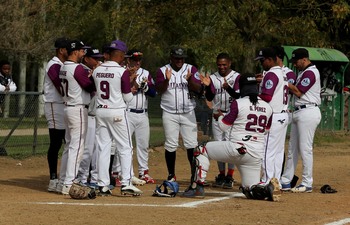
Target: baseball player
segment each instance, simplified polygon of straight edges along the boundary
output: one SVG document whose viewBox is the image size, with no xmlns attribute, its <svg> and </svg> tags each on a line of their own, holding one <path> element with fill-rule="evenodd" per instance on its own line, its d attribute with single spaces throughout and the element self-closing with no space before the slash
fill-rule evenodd
<svg viewBox="0 0 350 225">
<path fill-rule="evenodd" d="M 155 97 L 156 93 L 153 79 L 149 72 L 141 67 L 142 57 L 143 53 L 136 49 L 133 49 L 127 52 L 127 67 L 135 70 L 135 77 L 133 77 L 132 85 L 132 92 L 134 96 L 132 101 L 127 103 L 127 112 L 129 125 L 131 134 L 135 133 L 136 148 L 138 164 L 138 168 L 139 178 L 149 183 L 155 183 L 155 181 L 149 174 L 149 170 L 148 163 L 149 155 L 148 151 L 150 134 L 149 120 L 147 110 L 148 112 L 148 97 Z"/>
<path fill-rule="evenodd" d="M 79 40 L 74 40 L 69 43 L 67 50 L 68 52 L 68 59 L 64 63 L 60 70 L 59 77 L 61 80 L 62 87 L 61 92 L 65 104 L 64 113 L 64 117 L 66 125 L 66 132 L 65 137 L 66 143 L 64 147 L 64 151 L 62 155 L 60 173 L 60 183 L 63 182 L 61 194 L 68 194 L 71 186 L 78 172 L 79 166 L 82 159 L 83 152 L 85 145 L 85 140 L 87 127 L 88 111 L 88 106 L 90 102 L 90 94 L 94 91 L 95 87 L 92 79 L 89 78 L 89 74 L 80 63 L 85 54 L 86 48 L 83 42 Z"/>
<path fill-rule="evenodd" d="M 279 181 L 281 174 L 283 162 L 285 138 L 288 126 L 288 115 L 287 111 L 288 107 L 288 83 L 286 74 L 284 74 L 281 67 L 277 63 L 277 58 L 276 51 L 272 48 L 264 48 L 258 52 L 258 56 L 254 60 L 259 60 L 265 72 L 261 85 L 261 92 L 260 97 L 264 100 L 269 103 L 273 110 L 273 115 L 271 127 L 269 132 L 266 136 L 265 149 L 265 157 L 262 165 L 263 173 L 261 181 L 264 183 L 268 183 L 272 177 L 276 177 Z"/>
<path fill-rule="evenodd" d="M 197 144 L 197 125 L 194 111 L 196 104 L 191 92 L 200 93 L 202 89 L 198 71 L 193 65 L 185 63 L 186 53 L 184 49 L 180 47 L 175 47 L 171 49 L 170 56 L 170 63 L 158 69 L 156 77 L 156 88 L 158 93 L 161 94 L 161 107 L 163 111 L 162 118 L 165 135 L 165 156 L 168 172 L 167 180 L 172 181 L 176 181 L 175 170 L 176 152 L 178 145 L 179 132 L 181 134 L 185 148 L 187 149 L 187 156 L 190 163 L 191 164 L 193 157 L 193 151 Z"/>
<path fill-rule="evenodd" d="M 286 164 L 286 167 L 281 179 L 282 190 L 292 190 L 292 192 L 312 192 L 313 182 L 312 167 L 313 169 L 313 140 L 316 129 L 321 120 L 321 113 L 318 107 L 321 103 L 320 92 L 321 94 L 320 76 L 319 72 L 315 65 L 313 65 L 309 59 L 309 54 L 307 50 L 303 48 L 298 48 L 292 52 L 292 56 L 291 60 L 295 68 L 299 69 L 299 73 L 297 77 L 296 85 L 289 84 L 289 88 L 293 94 L 294 111 L 292 115 L 291 131 Z M 302 180 L 301 184 L 291 189 L 291 184 L 298 161 L 299 153 L 303 162 Z"/>
<path fill-rule="evenodd" d="M 197 147 L 195 151 L 195 158 L 193 162 L 194 171 L 192 170 L 191 184 L 187 190 L 183 193 L 183 197 L 204 197 L 204 191 L 203 184 L 210 166 L 210 160 L 215 160 L 234 164 L 238 169 L 241 175 L 242 183 L 241 191 L 249 198 L 275 200 L 274 195 L 275 186 L 279 189 L 278 179 L 274 178 L 267 186 L 259 185 L 260 179 L 261 163 L 264 153 L 265 134 L 271 125 L 271 119 L 273 111 L 270 105 L 258 97 L 258 88 L 256 79 L 254 74 L 242 74 L 239 80 L 240 92 L 241 98 L 231 101 L 230 110 L 227 114 L 219 113 L 218 123 L 221 130 L 230 133 L 230 140 L 209 142 L 205 145 Z"/>
<path fill-rule="evenodd" d="M 117 151 L 120 158 L 122 183 L 121 190 L 121 194 L 140 195 L 144 192 L 133 186 L 131 181 L 132 173 L 132 141 L 128 123 L 128 119 L 126 113 L 126 102 L 130 102 L 133 98 L 133 94 L 131 93 L 130 72 L 118 64 L 123 61 L 127 50 L 126 44 L 119 40 L 114 40 L 109 47 L 110 51 L 109 61 L 103 63 L 95 69 L 92 76 L 96 85 L 96 101 L 97 105 L 96 116 L 96 145 L 98 153 L 98 184 L 101 195 L 111 195 L 112 193 L 109 188 L 110 180 L 109 164 L 111 155 L 111 147 L 112 139 L 115 140 Z"/>
<path fill-rule="evenodd" d="M 218 119 L 219 112 L 226 113 L 229 111 L 232 100 L 239 97 L 239 84 L 238 82 L 240 75 L 239 73 L 231 69 L 231 60 L 230 56 L 226 53 L 220 53 L 217 57 L 216 62 L 218 69 L 218 71 L 211 75 L 209 79 L 205 77 L 201 77 L 201 81 L 206 87 L 205 96 L 208 101 L 212 101 L 213 109 L 213 115 L 212 126 L 213 136 L 215 141 L 221 141 L 230 140 L 229 132 L 223 132 L 219 127 Z M 217 161 L 217 165 L 218 163 L 219 175 L 215 179 L 214 187 L 222 187 L 228 189 L 233 188 L 233 180 L 234 166 L 232 163 L 228 163 L 228 169 L 226 177 L 225 174 L 225 163 Z"/>
<path fill-rule="evenodd" d="M 277 59 L 277 64 L 281 67 L 283 72 L 287 77 L 288 83 L 290 83 L 294 85 L 296 80 L 296 74 L 289 68 L 283 64 L 283 60 L 285 56 L 285 52 L 283 47 L 279 46 L 275 46 L 272 48 L 276 51 Z M 288 124 L 290 124 L 292 120 L 291 105 L 291 93 L 289 90 L 288 99 L 288 111 L 287 109 L 288 117 Z M 285 153 L 284 146 L 283 144 L 283 151 L 280 152 L 283 153 L 283 161 L 282 165 L 281 174 L 278 178 L 278 176 L 275 177 L 280 179 L 284 169 L 285 160 L 285 156 L 284 151 Z"/>
<path fill-rule="evenodd" d="M 43 90 L 44 110 L 49 130 L 50 143 L 49 148 L 47 153 L 47 157 L 49 168 L 50 180 L 48 188 L 48 192 L 55 192 L 57 187 L 58 181 L 57 167 L 58 161 L 58 154 L 64 140 L 65 134 L 64 109 L 64 101 L 60 92 L 61 90 L 61 82 L 59 76 L 59 72 L 61 67 L 68 57 L 67 48 L 70 41 L 66 38 L 58 38 L 55 42 L 54 46 L 56 50 L 56 55 L 48 63 L 46 67 L 46 71 L 44 79 Z"/>
<path fill-rule="evenodd" d="M 95 109 L 91 108 L 90 107 L 96 107 L 93 96 L 96 94 L 94 92 L 90 94 L 92 98 L 90 103 L 88 114 L 88 128 L 86 134 L 85 145 L 81 163 L 78 172 L 75 182 L 79 182 L 83 184 L 87 184 L 92 188 L 97 188 L 97 153 L 95 150 L 95 138 L 96 134 Z M 93 71 L 100 63 L 100 59 L 104 56 L 98 51 L 100 50 L 90 47 L 92 48 L 87 48 L 81 64 L 86 71 L 91 75 Z M 88 178 L 90 172 L 90 179 L 88 184 Z"/>
</svg>

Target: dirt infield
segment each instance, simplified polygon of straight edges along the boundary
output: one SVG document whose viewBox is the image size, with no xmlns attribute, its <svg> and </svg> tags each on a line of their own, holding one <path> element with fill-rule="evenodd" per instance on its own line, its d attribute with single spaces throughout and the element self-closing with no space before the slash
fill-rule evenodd
<svg viewBox="0 0 350 225">
<path fill-rule="evenodd" d="M 174 198 L 159 198 L 151 196 L 156 185 L 146 185 L 140 188 L 144 191 L 144 195 L 137 197 L 122 197 L 118 190 L 114 189 L 112 197 L 99 197 L 93 200 L 73 200 L 66 196 L 46 192 L 48 181 L 48 171 L 46 157 L 32 157 L 21 161 L 5 157 L 0 157 L 0 190 L 1 194 L 0 209 L 0 224 L 83 224 L 87 225 L 106 224 L 209 224 L 217 225 L 240 224 L 314 224 L 321 225 L 344 219 L 350 221 L 350 165 L 350 151 L 348 137 L 345 137 L 342 143 L 315 146 L 314 163 L 314 193 L 304 193 L 300 194 L 284 193 L 280 202 L 259 201 L 246 199 L 239 194 L 240 177 L 237 171 L 234 176 L 237 181 L 232 191 L 208 187 L 206 189 L 206 199 L 185 199 L 178 196 Z M 165 167 L 164 152 L 163 148 L 156 148 L 150 155 L 150 174 L 160 183 L 167 175 Z M 186 188 L 189 182 L 189 165 L 187 161 L 185 151 L 179 148 L 176 169 L 181 192 Z M 320 194 L 320 186 L 328 184 L 339 191 L 335 194 Z M 208 181 L 212 183 L 217 172 L 216 162 L 212 161 Z M 301 166 L 299 162 L 297 175 L 300 175 Z M 347 223 L 337 222 L 338 225 Z"/>
</svg>

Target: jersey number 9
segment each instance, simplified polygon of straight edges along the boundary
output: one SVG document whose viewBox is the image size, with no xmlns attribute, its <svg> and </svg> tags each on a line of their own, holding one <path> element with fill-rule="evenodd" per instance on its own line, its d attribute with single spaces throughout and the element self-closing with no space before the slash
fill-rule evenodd
<svg viewBox="0 0 350 225">
<path fill-rule="evenodd" d="M 109 86 L 109 82 L 107 81 L 101 81 L 100 84 L 101 95 L 100 95 L 102 99 L 109 99 L 110 95 L 110 91 L 108 90 L 110 90 Z"/>
</svg>

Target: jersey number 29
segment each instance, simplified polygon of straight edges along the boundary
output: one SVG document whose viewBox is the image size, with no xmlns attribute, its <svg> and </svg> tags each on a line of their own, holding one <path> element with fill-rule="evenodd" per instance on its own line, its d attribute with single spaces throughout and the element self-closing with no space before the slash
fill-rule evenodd
<svg viewBox="0 0 350 225">
<path fill-rule="evenodd" d="M 254 132 L 264 133 L 266 128 L 267 124 L 268 121 L 266 116 L 265 115 L 261 115 L 259 116 L 255 114 L 248 114 L 247 119 L 250 121 L 246 124 L 245 129 L 245 130 L 249 131 Z"/>
</svg>

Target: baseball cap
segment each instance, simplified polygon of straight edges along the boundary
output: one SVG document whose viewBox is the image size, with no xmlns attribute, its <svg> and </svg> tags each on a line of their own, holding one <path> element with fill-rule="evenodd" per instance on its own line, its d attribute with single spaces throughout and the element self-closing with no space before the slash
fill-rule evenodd
<svg viewBox="0 0 350 225">
<path fill-rule="evenodd" d="M 257 81 L 256 77 L 254 73 L 242 73 L 239 79 L 240 93 L 240 95 L 243 97 L 252 94 L 258 94 L 258 88 Z"/>
<path fill-rule="evenodd" d="M 297 48 L 299 49 L 295 49 L 292 53 L 292 56 L 290 60 L 290 62 L 293 62 L 300 59 L 307 58 L 309 57 L 309 53 L 307 49 L 303 48 Z"/>
<path fill-rule="evenodd" d="M 101 55 L 98 49 L 90 48 L 88 48 L 86 51 L 85 56 L 88 57 L 97 58 L 101 58 L 103 57 L 102 53 Z"/>
<path fill-rule="evenodd" d="M 130 50 L 126 53 L 125 57 L 128 58 L 135 60 L 141 60 L 143 55 L 144 54 L 140 51 L 136 49 L 132 49 Z"/>
<path fill-rule="evenodd" d="M 69 44 L 67 49 L 68 53 L 71 53 L 73 51 L 82 49 L 89 48 L 80 40 L 72 40 Z"/>
<path fill-rule="evenodd" d="M 278 58 L 282 59 L 282 61 L 285 55 L 285 52 L 283 47 L 281 46 L 275 46 L 273 47 L 272 47 L 275 51 Z"/>
<path fill-rule="evenodd" d="M 187 56 L 185 49 L 181 47 L 173 47 L 170 52 L 170 56 L 177 58 L 186 58 Z"/>
<path fill-rule="evenodd" d="M 54 46 L 56 49 L 63 48 L 67 48 L 70 42 L 67 38 L 63 37 L 59 37 L 61 38 L 57 38 L 55 41 Z"/>
<path fill-rule="evenodd" d="M 118 40 L 114 40 L 114 42 L 113 40 L 108 48 L 112 50 L 118 50 L 123 52 L 126 53 L 128 49 L 127 48 L 126 44 L 122 41 Z"/>
<path fill-rule="evenodd" d="M 267 58 L 271 57 L 269 58 L 275 58 L 277 56 L 275 50 L 272 48 L 262 48 L 258 53 L 257 57 L 253 60 L 258 60 Z"/>
<path fill-rule="evenodd" d="M 257 83 L 256 75 L 253 73 L 245 73 L 241 74 L 241 75 L 239 79 L 239 85 L 240 87 L 246 85 L 256 85 Z"/>
</svg>

